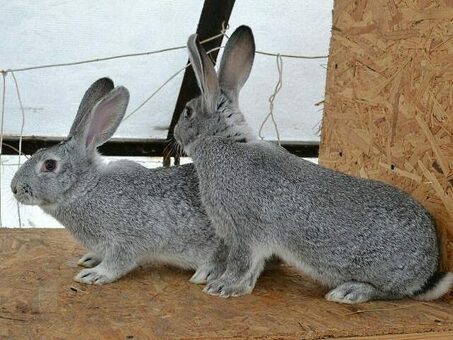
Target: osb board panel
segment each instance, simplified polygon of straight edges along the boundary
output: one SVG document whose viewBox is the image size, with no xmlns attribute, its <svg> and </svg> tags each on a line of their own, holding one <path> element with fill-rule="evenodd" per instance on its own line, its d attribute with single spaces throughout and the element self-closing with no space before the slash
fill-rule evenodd
<svg viewBox="0 0 453 340">
<path fill-rule="evenodd" d="M 354 306 L 331 303 L 323 299 L 326 290 L 286 267 L 278 266 L 265 272 L 259 280 L 253 295 L 237 298 L 225 299 L 204 294 L 199 287 L 188 282 L 191 273 L 175 269 L 159 267 L 147 267 L 138 269 L 113 284 L 102 286 L 88 286 L 73 282 L 72 277 L 81 269 L 76 266 L 76 262 L 83 252 L 66 231 L 53 229 L 11 230 L 0 229 L 0 338 L 50 339 L 55 338 L 75 339 L 178 338 L 251 338 L 274 339 L 299 338 L 312 339 L 328 337 L 355 336 L 453 331 L 453 295 L 432 303 L 426 303 L 409 300 L 372 302 Z"/>
<path fill-rule="evenodd" d="M 393 335 L 376 336 L 366 337 L 352 337 L 342 338 L 342 340 L 386 340 L 434 340 L 449 340 L 453 339 L 453 332 L 443 332 L 439 333 L 429 333 L 415 334 Z"/>
<path fill-rule="evenodd" d="M 336 0 L 333 13 L 333 26 L 328 67 L 324 116 L 322 126 L 320 154 L 320 164 L 354 175 L 381 180 L 400 187 L 421 202 L 435 217 L 441 237 L 443 264 L 453 271 L 453 138 L 453 0 Z"/>
</svg>

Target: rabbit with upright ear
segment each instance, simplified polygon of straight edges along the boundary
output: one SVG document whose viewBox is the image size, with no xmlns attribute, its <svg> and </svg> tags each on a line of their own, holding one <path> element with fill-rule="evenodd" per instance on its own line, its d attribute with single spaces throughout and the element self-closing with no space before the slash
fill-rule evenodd
<svg viewBox="0 0 453 340">
<path fill-rule="evenodd" d="M 239 91 L 247 79 L 252 66 L 255 48 L 252 30 L 242 25 L 232 35 L 225 48 L 218 76 L 212 63 L 193 34 L 188 41 L 189 56 L 201 90 L 201 96 L 188 102 L 175 129 L 175 138 L 192 158 L 197 171 L 202 201 L 217 233 L 225 241 L 225 246 L 219 247 L 211 259 L 212 267 L 220 266 L 209 275 L 205 292 L 226 297 L 246 294 L 251 292 L 267 258 L 274 254 L 332 289 L 326 296 L 328 300 L 345 303 L 355 303 L 378 299 L 411 297 L 422 300 L 436 299 L 446 293 L 452 284 L 453 274 L 437 272 L 439 254 L 435 227 L 429 214 L 420 204 L 398 189 L 381 182 L 357 178 L 316 165 L 290 154 L 280 147 L 270 143 L 256 140 L 247 125 L 238 105 Z"/>
<path fill-rule="evenodd" d="M 91 85 L 83 98 L 67 139 L 59 144 L 36 152 L 16 173 L 11 183 L 11 188 L 17 200 L 23 204 L 37 205 L 64 225 L 89 252 L 80 259 L 79 264 L 90 268 L 80 271 L 74 279 L 79 282 L 90 284 L 103 284 L 115 281 L 138 265 L 147 262 L 161 262 L 189 269 L 199 269 L 191 280 L 198 283 L 205 280 L 207 260 L 218 246 L 220 242 L 209 222 L 200 200 L 198 192 L 198 180 L 192 164 L 167 168 L 148 169 L 132 161 L 117 161 L 105 164 L 95 149 L 106 142 L 114 133 L 123 118 L 130 95 L 125 87 L 115 87 L 110 79 L 102 78 Z"/>
</svg>

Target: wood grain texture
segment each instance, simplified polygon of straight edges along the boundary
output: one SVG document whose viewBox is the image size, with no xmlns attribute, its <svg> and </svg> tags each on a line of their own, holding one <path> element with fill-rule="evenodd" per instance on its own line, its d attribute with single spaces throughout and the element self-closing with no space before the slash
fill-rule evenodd
<svg viewBox="0 0 453 340">
<path fill-rule="evenodd" d="M 432 332 L 428 333 L 408 334 L 394 335 L 396 334 L 379 336 L 363 337 L 352 337 L 342 338 L 342 340 L 400 340 L 449 340 L 453 339 L 453 332 L 447 332 L 433 333 Z"/>
<path fill-rule="evenodd" d="M 441 241 L 443 268 L 453 270 L 453 100 L 453 8 L 451 0 L 412 0 L 404 1 L 372 0 L 336 0 L 333 13 L 333 25 L 328 67 L 325 104 L 319 160 L 321 164 L 353 175 L 381 180 L 400 187 L 421 202 L 432 214 L 436 220 Z"/>
<path fill-rule="evenodd" d="M 80 339 L 144 339 L 155 338 L 184 339 L 245 338 L 276 339 L 316 339 L 330 337 L 343 337 L 453 331 L 453 297 L 449 296 L 436 302 L 426 303 L 409 300 L 372 302 L 358 305 L 342 305 L 328 302 L 322 298 L 326 290 L 287 267 L 280 266 L 267 270 L 260 278 L 253 294 L 245 297 L 225 299 L 202 294 L 201 288 L 188 282 L 192 273 L 171 268 L 151 267 L 139 268 L 115 283 L 103 286 L 89 286 L 76 283 L 71 280 L 80 269 L 76 264 L 83 251 L 73 240 L 67 231 L 51 229 L 0 229 L 0 338 L 15 339 L 51 339 L 55 338 Z"/>
</svg>

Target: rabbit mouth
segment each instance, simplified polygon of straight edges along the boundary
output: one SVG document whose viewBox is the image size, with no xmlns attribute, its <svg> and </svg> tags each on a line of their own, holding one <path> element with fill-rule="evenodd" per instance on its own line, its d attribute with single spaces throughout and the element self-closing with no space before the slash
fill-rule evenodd
<svg viewBox="0 0 453 340">
<path fill-rule="evenodd" d="M 179 137 L 181 136 L 179 136 L 180 134 L 179 123 L 177 123 L 174 128 L 174 132 L 173 136 L 175 140 L 179 145 L 183 146 L 181 141 Z"/>
<path fill-rule="evenodd" d="M 24 186 L 20 188 L 19 188 L 15 194 L 14 195 L 17 201 L 22 204 L 27 205 L 39 205 L 41 202 L 41 200 L 33 196 L 33 192 L 29 186 Z"/>
<path fill-rule="evenodd" d="M 174 139 L 179 146 L 183 146 L 179 138 L 180 137 L 175 134 L 174 137 Z"/>
<path fill-rule="evenodd" d="M 27 194 L 16 194 L 15 197 L 18 202 L 24 205 L 39 205 L 41 202 L 41 200 L 34 198 L 34 197 Z"/>
</svg>

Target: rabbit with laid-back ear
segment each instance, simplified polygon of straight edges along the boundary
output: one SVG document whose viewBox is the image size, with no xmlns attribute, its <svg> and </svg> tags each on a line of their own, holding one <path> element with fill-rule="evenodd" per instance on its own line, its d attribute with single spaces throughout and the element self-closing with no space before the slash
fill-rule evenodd
<svg viewBox="0 0 453 340">
<path fill-rule="evenodd" d="M 355 303 L 378 299 L 411 297 L 422 300 L 436 299 L 446 293 L 452 284 L 453 274 L 438 272 L 439 253 L 435 227 L 429 214 L 420 204 L 398 189 L 382 182 L 358 178 L 319 166 L 292 155 L 279 146 L 257 139 L 252 135 L 238 106 L 239 92 L 249 76 L 253 62 L 255 49 L 252 31 L 247 26 L 240 26 L 227 42 L 217 77 L 213 64 L 193 34 L 188 41 L 189 56 L 201 90 L 201 96 L 188 102 L 175 129 L 175 138 L 192 158 L 198 174 L 201 198 L 216 232 L 224 241 L 225 245 L 218 248 L 211 259 L 211 272 L 207 273 L 208 283 L 205 292 L 226 297 L 247 294 L 253 290 L 266 258 L 274 254 L 332 289 L 326 296 L 328 300 L 345 303 Z"/>
<path fill-rule="evenodd" d="M 19 202 L 30 205 L 37 205 L 64 225 L 89 252 L 80 259 L 79 264 L 91 268 L 80 271 L 74 279 L 79 282 L 90 284 L 104 284 L 117 280 L 138 265 L 147 262 L 161 262 L 189 269 L 198 269 L 192 280 L 198 283 L 205 280 L 202 274 L 207 261 L 220 242 L 209 222 L 200 200 L 198 192 L 198 180 L 192 164 L 167 168 L 148 169 L 134 162 L 122 160 L 104 164 L 96 149 L 112 136 L 123 118 L 129 99 L 128 90 L 121 86 L 114 88 L 112 80 L 103 78 L 92 84 L 83 98 L 67 139 L 57 145 L 37 151 L 16 173 L 11 183 L 11 189 Z"/>
</svg>

